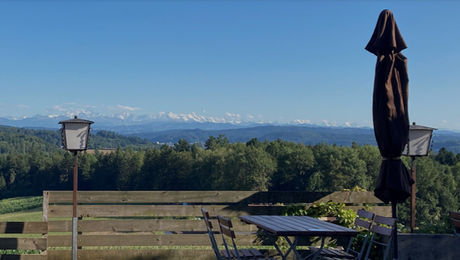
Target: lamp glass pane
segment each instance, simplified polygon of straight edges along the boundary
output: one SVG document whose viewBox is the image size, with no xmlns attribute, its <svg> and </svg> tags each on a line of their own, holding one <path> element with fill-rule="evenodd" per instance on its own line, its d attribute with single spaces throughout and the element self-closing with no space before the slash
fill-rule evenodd
<svg viewBox="0 0 460 260">
<path fill-rule="evenodd" d="M 431 138 L 431 131 L 426 131 L 420 130 L 422 131 L 410 131 L 409 134 L 409 156 L 423 156 L 428 154 L 430 146 Z M 403 154 L 407 154 L 407 145 L 406 148 Z"/>
<path fill-rule="evenodd" d="M 89 126 L 89 124 L 83 123 L 67 123 L 65 126 L 66 149 L 69 150 L 86 150 Z"/>
</svg>

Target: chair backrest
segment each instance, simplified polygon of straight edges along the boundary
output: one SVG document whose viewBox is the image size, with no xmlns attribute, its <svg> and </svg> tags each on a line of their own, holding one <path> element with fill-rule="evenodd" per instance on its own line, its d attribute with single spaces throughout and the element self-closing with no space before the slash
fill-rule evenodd
<svg viewBox="0 0 460 260">
<path fill-rule="evenodd" d="M 460 236 L 460 212 L 450 212 L 450 218 L 453 228 L 454 233 L 456 236 Z"/>
<path fill-rule="evenodd" d="M 372 233 L 368 248 L 366 253 L 365 260 L 369 259 L 369 255 L 373 245 L 374 244 L 385 247 L 383 259 L 384 260 L 386 259 L 390 251 L 393 232 L 393 228 L 396 224 L 396 218 L 386 217 L 376 215 L 372 226 L 370 230 Z M 380 241 L 376 241 L 376 234 L 383 240 Z"/>
<path fill-rule="evenodd" d="M 219 249 L 215 238 L 214 235 L 212 222 L 209 220 L 210 218 L 208 211 L 207 211 L 203 208 L 201 208 L 201 211 L 203 215 L 203 219 L 205 223 L 208 235 L 210 239 L 213 250 L 218 260 L 223 259 L 219 252 Z"/>
<path fill-rule="evenodd" d="M 356 259 L 360 259 L 363 255 L 366 245 L 369 239 L 370 229 L 374 219 L 375 215 L 374 213 L 363 210 L 358 210 L 357 215 L 359 216 L 354 220 L 354 225 L 356 230 L 363 230 L 366 232 L 363 232 L 362 237 L 363 241 L 359 250 L 360 251 L 356 251 L 351 248 L 353 242 L 355 238 L 353 237 L 350 239 L 347 247 L 346 252 L 352 253 L 356 255 Z"/>
<path fill-rule="evenodd" d="M 220 229 L 222 235 L 222 239 L 224 244 L 226 255 L 227 258 L 234 258 L 241 259 L 238 249 L 235 242 L 235 238 L 236 238 L 232 223 L 230 218 L 223 217 L 218 215 L 217 217 Z M 226 242 L 228 238 L 232 242 L 230 243 Z"/>
</svg>

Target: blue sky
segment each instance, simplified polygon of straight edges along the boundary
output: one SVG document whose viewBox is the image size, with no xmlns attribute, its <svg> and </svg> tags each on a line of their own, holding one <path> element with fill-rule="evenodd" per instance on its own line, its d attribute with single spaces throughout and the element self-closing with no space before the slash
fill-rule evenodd
<svg viewBox="0 0 460 260">
<path fill-rule="evenodd" d="M 407 56 L 410 81 L 409 111 L 411 120 L 420 124 L 439 128 L 460 130 L 460 53 L 458 46 L 460 39 L 459 3 L 451 1 L 124 1 L 0 1 L 0 116 L 26 116 L 56 114 L 72 111 L 86 110 L 101 113 L 157 114 L 161 112 L 192 113 L 210 117 L 236 116 L 244 120 L 285 123 L 300 119 L 306 122 L 345 125 L 371 126 L 372 89 L 376 57 L 364 49 L 373 32 L 380 11 L 387 8 L 393 11 L 400 30 L 408 46 L 403 54 Z"/>
</svg>

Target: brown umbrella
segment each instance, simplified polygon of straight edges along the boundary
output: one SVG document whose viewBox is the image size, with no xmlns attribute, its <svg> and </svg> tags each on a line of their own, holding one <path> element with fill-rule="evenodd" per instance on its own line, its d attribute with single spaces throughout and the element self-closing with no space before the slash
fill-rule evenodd
<svg viewBox="0 0 460 260">
<path fill-rule="evenodd" d="M 385 203 L 392 202 L 393 213 L 393 217 L 396 217 L 396 203 L 402 202 L 410 196 L 410 189 L 413 182 L 406 167 L 402 162 L 400 157 L 405 146 L 408 142 L 409 125 L 408 112 L 408 88 L 407 59 L 399 52 L 407 47 L 400 33 L 393 16 L 392 12 L 388 10 L 383 10 L 380 14 L 373 35 L 365 49 L 377 56 L 374 84 L 373 101 L 373 115 L 374 131 L 378 146 L 383 159 L 374 194 Z M 395 259 L 397 255 L 396 235 L 395 238 Z"/>
</svg>

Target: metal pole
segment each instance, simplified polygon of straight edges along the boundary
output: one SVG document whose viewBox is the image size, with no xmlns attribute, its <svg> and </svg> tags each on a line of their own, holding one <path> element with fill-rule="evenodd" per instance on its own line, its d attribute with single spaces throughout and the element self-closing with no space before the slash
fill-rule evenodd
<svg viewBox="0 0 460 260">
<path fill-rule="evenodd" d="M 78 156 L 77 151 L 74 151 L 74 160 L 73 181 L 73 207 L 72 228 L 72 260 L 77 260 L 77 200 L 78 178 Z"/>
<path fill-rule="evenodd" d="M 397 210 L 396 205 L 397 207 L 397 203 L 396 201 L 392 201 L 392 217 L 396 219 L 396 221 L 393 228 L 393 244 L 394 254 L 393 259 L 396 260 L 398 259 L 398 250 L 397 233 Z"/>
<path fill-rule="evenodd" d="M 411 187 L 411 208 L 410 225 L 411 233 L 413 233 L 415 228 L 415 214 L 416 194 L 416 175 L 415 156 L 412 156 L 411 159 L 411 176 L 414 182 Z"/>
</svg>

